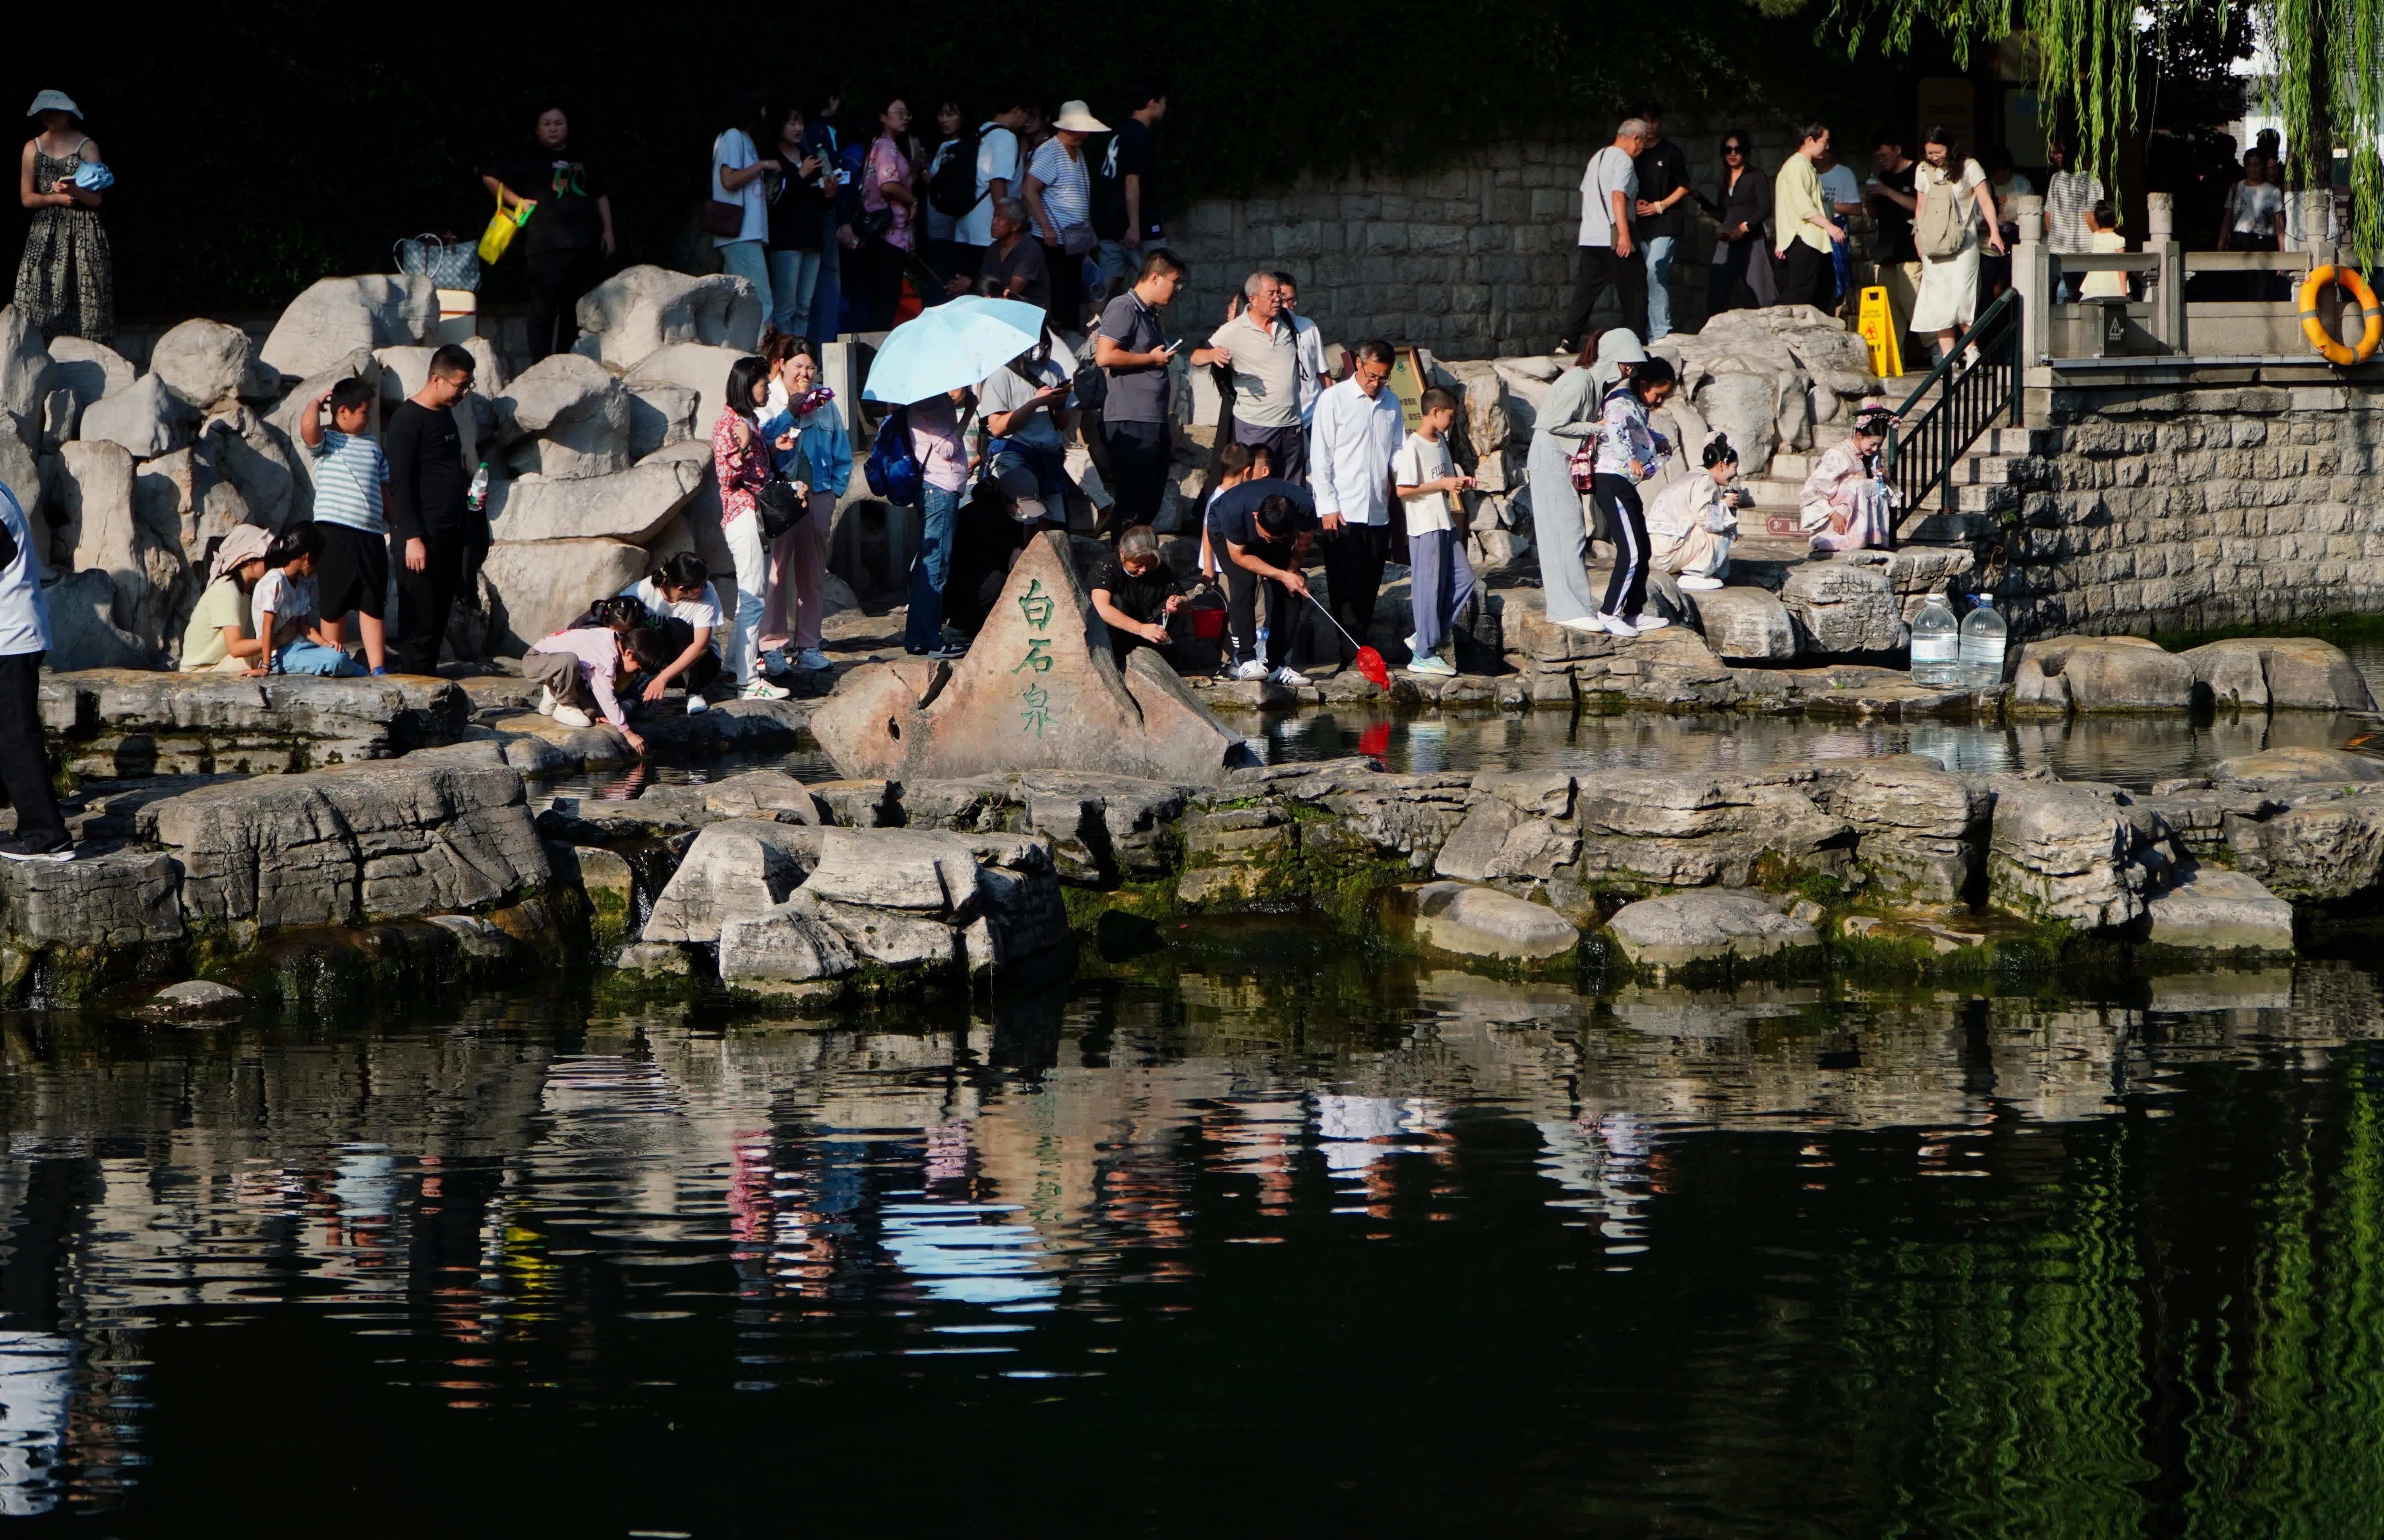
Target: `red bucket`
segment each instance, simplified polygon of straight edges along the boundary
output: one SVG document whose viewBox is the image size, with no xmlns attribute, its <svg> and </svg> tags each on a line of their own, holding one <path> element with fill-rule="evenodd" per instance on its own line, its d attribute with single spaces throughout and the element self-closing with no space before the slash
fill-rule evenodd
<svg viewBox="0 0 2384 1540">
<path fill-rule="evenodd" d="M 1223 609 L 1213 607 L 1197 607 L 1189 610 L 1194 637 L 1198 640 L 1212 641 L 1220 640 L 1225 632 L 1226 613 Z"/>
</svg>

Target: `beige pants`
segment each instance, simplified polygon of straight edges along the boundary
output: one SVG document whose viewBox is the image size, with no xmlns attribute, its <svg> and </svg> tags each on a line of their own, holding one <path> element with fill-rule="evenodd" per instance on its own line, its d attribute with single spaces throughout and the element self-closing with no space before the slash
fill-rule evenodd
<svg viewBox="0 0 2384 1540">
<path fill-rule="evenodd" d="M 1657 536 L 1651 541 L 1653 568 L 1676 575 L 1720 578 L 1727 565 L 1732 540 L 1731 536 L 1715 534 L 1699 523 L 1671 541 Z"/>
</svg>

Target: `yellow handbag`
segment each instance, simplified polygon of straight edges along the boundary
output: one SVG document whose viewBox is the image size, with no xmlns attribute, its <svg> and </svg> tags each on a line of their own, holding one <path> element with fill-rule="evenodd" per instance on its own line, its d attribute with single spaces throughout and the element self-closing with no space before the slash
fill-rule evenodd
<svg viewBox="0 0 2384 1540">
<path fill-rule="evenodd" d="M 498 197 L 496 209 L 478 242 L 478 252 L 483 266 L 494 265 L 507 250 L 518 230 L 526 223 L 535 206 L 534 202 L 519 201 L 515 209 L 509 211 L 503 206 L 502 192 Z"/>
</svg>

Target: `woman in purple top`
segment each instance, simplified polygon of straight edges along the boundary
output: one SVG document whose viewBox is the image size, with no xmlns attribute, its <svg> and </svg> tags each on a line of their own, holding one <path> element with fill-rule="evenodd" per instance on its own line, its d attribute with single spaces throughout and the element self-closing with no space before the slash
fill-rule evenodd
<svg viewBox="0 0 2384 1540">
<path fill-rule="evenodd" d="M 960 502 L 968 483 L 964 440 L 967 416 L 974 416 L 974 399 L 966 390 L 956 390 L 905 407 L 912 450 L 922 472 L 922 532 L 913 562 L 905 635 L 906 652 L 913 656 L 954 659 L 965 653 L 965 647 L 946 644 L 943 638 L 943 591 L 949 572 L 952 540 Z"/>
</svg>

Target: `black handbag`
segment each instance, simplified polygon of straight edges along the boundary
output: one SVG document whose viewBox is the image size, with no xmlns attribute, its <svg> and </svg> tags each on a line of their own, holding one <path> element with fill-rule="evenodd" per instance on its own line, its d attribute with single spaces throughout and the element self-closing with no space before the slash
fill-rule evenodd
<svg viewBox="0 0 2384 1540">
<path fill-rule="evenodd" d="M 756 511 L 764 539 L 774 540 L 810 515 L 808 495 L 801 485 L 774 471 L 756 495 Z"/>
</svg>

